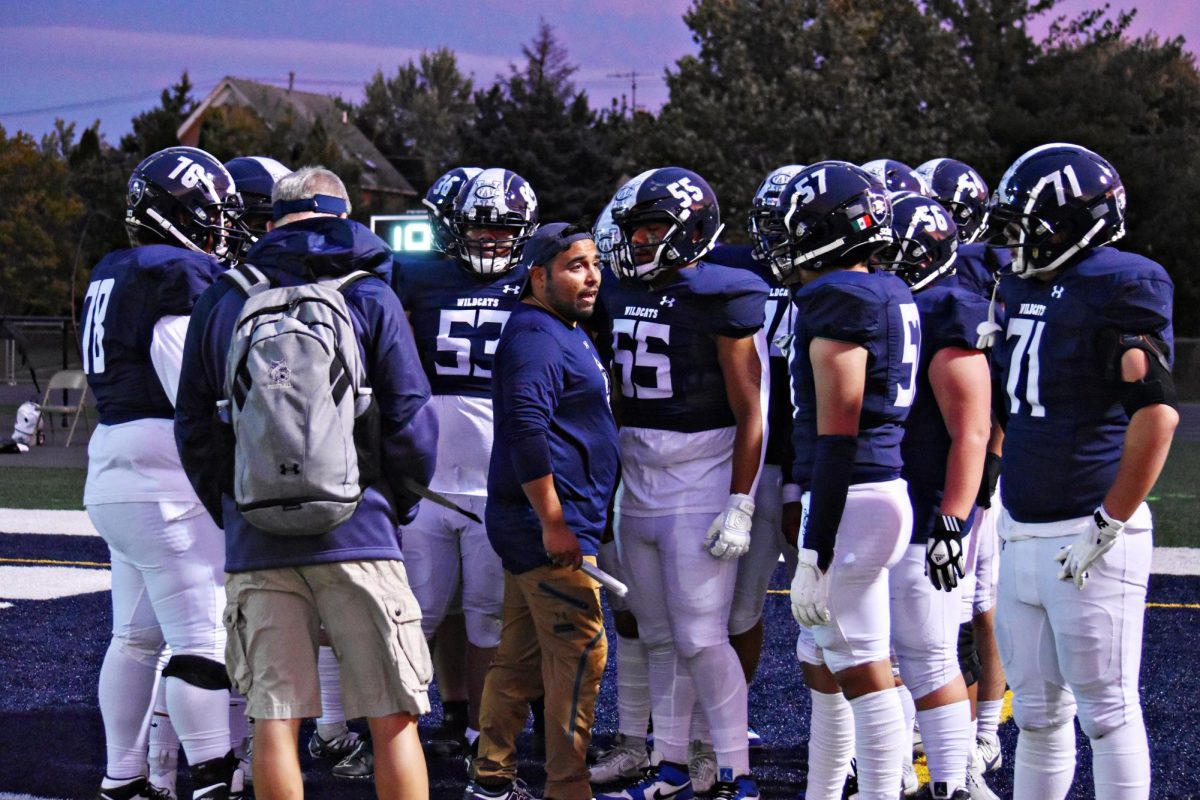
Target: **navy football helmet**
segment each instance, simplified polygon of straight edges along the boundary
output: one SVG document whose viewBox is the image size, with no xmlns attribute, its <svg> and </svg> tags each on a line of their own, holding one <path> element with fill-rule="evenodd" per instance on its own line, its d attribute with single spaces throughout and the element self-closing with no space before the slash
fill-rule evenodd
<svg viewBox="0 0 1200 800">
<path fill-rule="evenodd" d="M 924 179 L 930 190 L 930 195 L 951 213 L 958 228 L 959 242 L 964 244 L 973 242 L 980 238 L 986 229 L 989 213 L 989 188 L 979 173 L 964 162 L 949 158 L 937 158 L 928 161 L 917 167 L 916 174 Z"/>
<path fill-rule="evenodd" d="M 240 203 L 233 178 L 221 162 L 205 151 L 190 147 L 170 147 L 147 156 L 134 170 L 128 182 L 125 226 L 133 246 L 164 243 L 214 255 L 222 259 L 231 258 L 238 249 L 243 233 L 232 222 L 240 213 Z"/>
<path fill-rule="evenodd" d="M 1075 144 L 1053 143 L 1033 148 L 1017 159 L 1005 173 L 991 201 L 994 222 L 1002 226 L 1002 238 L 1013 253 L 1012 271 L 1023 278 L 1060 268 L 1087 250 L 1114 242 L 1123 236 L 1126 195 L 1120 177 L 1109 162 L 1094 152 Z"/>
<path fill-rule="evenodd" d="M 652 281 L 668 270 L 696 262 L 711 250 L 722 228 L 717 198 L 708 183 L 695 172 L 681 167 L 663 167 L 643 173 L 623 186 L 613 197 L 611 212 L 613 220 L 620 230 L 622 255 L 615 260 L 619 277 Z M 666 226 L 662 235 L 634 236 L 635 232 L 650 225 Z"/>
<path fill-rule="evenodd" d="M 754 259 L 761 262 L 766 260 L 771 243 L 769 234 L 770 222 L 774 209 L 778 207 L 780 196 L 792 177 L 804 168 L 804 165 L 792 164 L 777 168 L 768 174 L 755 192 L 747 221 L 747 228 L 753 248 L 752 253 Z"/>
<path fill-rule="evenodd" d="M 818 270 L 867 262 L 871 255 L 893 241 L 890 200 L 886 190 L 879 179 L 857 166 L 842 161 L 823 161 L 809 166 L 797 173 L 785 187 L 766 233 L 768 240 L 768 263 L 777 279 L 783 284 L 794 284 L 800 280 L 799 270 Z"/>
<path fill-rule="evenodd" d="M 450 231 L 457 256 L 479 275 L 495 276 L 507 271 L 518 264 L 523 246 L 538 227 L 538 201 L 530 184 L 514 172 L 501 168 L 487 168 L 467 181 L 456 196 L 450 218 Z M 482 237 L 478 235 L 481 231 L 491 233 Z"/>
<path fill-rule="evenodd" d="M 450 219 L 453 213 L 455 201 L 459 192 L 466 183 L 481 173 L 483 169 L 476 167 L 456 167 L 442 174 L 429 188 L 422 201 L 429 213 L 434 248 L 450 256 L 454 255 L 454 239 L 450 227 Z"/>
<path fill-rule="evenodd" d="M 224 164 L 234 181 L 241 200 L 241 210 L 235 222 L 244 230 L 245 235 L 240 242 L 238 257 L 243 257 L 252 244 L 267 233 L 267 223 L 273 221 L 272 191 L 276 182 L 292 171 L 274 158 L 256 156 L 235 158 Z"/>
<path fill-rule="evenodd" d="M 874 255 L 871 260 L 872 265 L 895 274 L 906 282 L 914 293 L 925 288 L 942 276 L 953 273 L 959 242 L 956 225 L 950 212 L 934 199 L 910 191 L 891 194 L 892 219 L 891 225 L 895 241 Z"/>
<path fill-rule="evenodd" d="M 861 168 L 877 177 L 889 192 L 907 191 L 930 196 L 930 189 L 925 180 L 913 168 L 902 162 L 891 159 L 877 159 L 861 164 Z"/>
</svg>

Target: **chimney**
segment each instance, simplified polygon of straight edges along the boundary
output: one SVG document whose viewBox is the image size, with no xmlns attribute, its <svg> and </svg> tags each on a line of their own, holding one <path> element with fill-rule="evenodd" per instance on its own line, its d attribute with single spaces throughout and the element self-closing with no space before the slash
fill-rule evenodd
<svg viewBox="0 0 1200 800">
<path fill-rule="evenodd" d="M 288 92 L 290 94 L 294 87 L 295 77 L 295 71 L 289 71 Z"/>
</svg>

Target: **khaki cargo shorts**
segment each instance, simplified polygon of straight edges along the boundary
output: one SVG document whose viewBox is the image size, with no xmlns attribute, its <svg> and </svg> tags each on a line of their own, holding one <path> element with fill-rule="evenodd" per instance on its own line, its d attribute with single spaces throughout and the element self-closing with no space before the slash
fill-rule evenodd
<svg viewBox="0 0 1200 800">
<path fill-rule="evenodd" d="M 317 670 L 318 634 L 324 627 L 339 662 L 343 704 L 348 718 L 381 717 L 396 713 L 423 714 L 430 710 L 427 692 L 433 671 L 421 624 L 422 613 L 409 587 L 403 561 L 371 560 L 271 569 L 230 574 L 226 578 L 227 603 L 223 619 L 227 630 L 226 665 L 235 688 L 247 698 L 247 717 L 266 719 L 295 719 L 321 716 L 320 688 Z"/>
</svg>

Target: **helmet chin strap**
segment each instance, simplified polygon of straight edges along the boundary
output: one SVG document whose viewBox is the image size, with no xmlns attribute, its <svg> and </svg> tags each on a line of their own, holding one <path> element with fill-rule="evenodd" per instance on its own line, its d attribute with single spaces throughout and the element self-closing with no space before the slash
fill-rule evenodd
<svg viewBox="0 0 1200 800">
<path fill-rule="evenodd" d="M 1030 275 L 1049 272 L 1059 268 L 1077 253 L 1089 247 L 1093 238 L 1106 225 L 1106 220 L 1102 218 L 1097 221 L 1077 243 L 1065 251 L 1049 265 L 1039 268 L 1031 268 L 1026 274 Z"/>
<path fill-rule="evenodd" d="M 182 246 L 199 253 L 207 253 L 192 242 L 170 222 L 160 214 L 153 208 L 147 207 L 146 212 L 164 231 L 179 241 Z"/>
</svg>

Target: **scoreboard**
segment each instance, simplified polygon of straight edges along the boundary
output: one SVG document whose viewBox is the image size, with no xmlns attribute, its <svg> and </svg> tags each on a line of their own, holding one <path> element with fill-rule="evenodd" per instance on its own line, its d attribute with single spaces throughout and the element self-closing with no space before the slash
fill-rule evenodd
<svg viewBox="0 0 1200 800">
<path fill-rule="evenodd" d="M 428 213 L 423 210 L 414 210 L 394 215 L 373 215 L 370 220 L 371 230 L 386 242 L 395 252 L 424 252 L 433 249 L 432 229 Z"/>
</svg>

